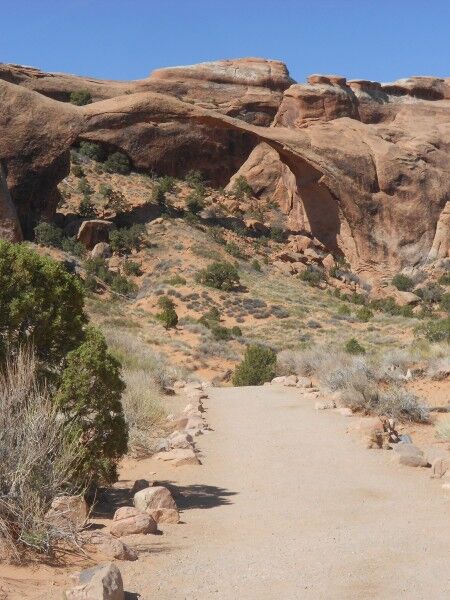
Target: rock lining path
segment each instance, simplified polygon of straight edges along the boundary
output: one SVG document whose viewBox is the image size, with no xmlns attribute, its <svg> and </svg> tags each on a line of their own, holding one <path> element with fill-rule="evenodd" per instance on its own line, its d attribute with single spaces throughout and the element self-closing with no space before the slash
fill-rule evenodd
<svg viewBox="0 0 450 600">
<path fill-rule="evenodd" d="M 214 431 L 197 439 L 203 454 L 203 466 L 172 469 L 173 479 L 180 482 L 187 496 L 182 517 L 185 524 L 169 527 L 154 552 L 134 563 L 120 563 L 126 589 L 139 594 L 140 600 L 272 599 L 369 600 L 442 600 L 450 598 L 450 503 L 441 490 L 441 482 L 429 479 L 429 470 L 405 468 L 391 463 L 386 451 L 366 450 L 345 433 L 350 420 L 330 411 L 314 411 L 314 400 L 303 398 L 299 390 L 266 386 L 255 388 L 226 388 L 209 390 L 207 419 Z"/>
</svg>

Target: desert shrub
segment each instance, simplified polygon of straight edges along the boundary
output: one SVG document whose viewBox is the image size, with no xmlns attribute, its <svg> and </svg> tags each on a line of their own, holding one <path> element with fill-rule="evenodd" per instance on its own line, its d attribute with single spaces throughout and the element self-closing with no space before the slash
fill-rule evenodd
<svg viewBox="0 0 450 600">
<path fill-rule="evenodd" d="M 388 314 L 395 315 L 399 313 L 399 307 L 391 296 L 386 298 L 382 298 L 373 300 L 368 305 L 375 310 L 388 313 Z"/>
<path fill-rule="evenodd" d="M 106 156 L 103 148 L 98 144 L 93 142 L 81 141 L 78 151 L 81 155 L 85 156 L 93 160 L 100 162 L 104 160 Z"/>
<path fill-rule="evenodd" d="M 240 259 L 247 259 L 246 255 L 242 252 L 241 248 L 234 242 L 230 242 L 226 243 L 225 248 L 226 252 L 235 258 Z"/>
<path fill-rule="evenodd" d="M 300 279 L 305 282 L 312 286 L 316 286 L 320 284 L 325 278 L 324 272 L 318 269 L 308 266 L 299 276 Z"/>
<path fill-rule="evenodd" d="M 235 326 L 231 327 L 231 333 L 233 337 L 242 337 L 242 331 L 240 327 L 238 326 Z"/>
<path fill-rule="evenodd" d="M 337 314 L 343 316 L 350 316 L 351 314 L 351 310 L 349 306 L 345 304 L 341 304 L 338 309 Z"/>
<path fill-rule="evenodd" d="M 212 241 L 221 245 L 225 245 L 225 240 L 223 236 L 223 232 L 221 228 L 219 227 L 210 227 L 207 233 L 208 236 Z"/>
<path fill-rule="evenodd" d="M 142 246 L 145 233 L 145 227 L 139 224 L 135 224 L 128 228 L 120 228 L 112 230 L 109 234 L 109 242 L 112 251 L 121 254 L 128 254 L 134 249 L 138 250 Z"/>
<path fill-rule="evenodd" d="M 440 306 L 441 310 L 445 311 L 449 313 L 450 313 L 450 292 L 448 292 L 443 294 L 440 302 Z"/>
<path fill-rule="evenodd" d="M 357 319 L 363 322 L 367 322 L 371 319 L 372 319 L 374 315 L 373 311 L 369 308 L 365 306 L 357 310 L 356 315 Z"/>
<path fill-rule="evenodd" d="M 72 349 L 79 343 L 82 337 L 82 329 L 87 320 L 84 310 L 83 286 L 77 277 L 67 272 L 63 265 L 49 258 L 41 256 L 26 246 L 0 241 L 0 358 L 7 345 L 17 347 L 25 343 L 34 345 L 35 351 L 39 359 L 49 363 L 56 364 Z"/>
<path fill-rule="evenodd" d="M 185 181 L 191 186 L 196 188 L 203 185 L 204 184 L 204 180 L 203 176 L 201 172 L 197 170 L 190 170 L 185 176 Z"/>
<path fill-rule="evenodd" d="M 415 290 L 414 289 L 414 293 L 421 298 L 424 302 L 432 304 L 440 302 L 444 293 L 442 286 L 434 282 L 428 284 Z"/>
<path fill-rule="evenodd" d="M 241 175 L 236 178 L 233 185 L 233 192 L 237 198 L 242 199 L 244 196 L 253 194 L 253 189 L 245 177 Z"/>
<path fill-rule="evenodd" d="M 112 273 L 111 275 L 110 284 L 111 290 L 116 293 L 130 298 L 134 297 L 138 290 L 138 286 L 133 282 L 128 279 L 123 275 L 119 274 Z"/>
<path fill-rule="evenodd" d="M 78 189 L 85 197 L 89 197 L 93 194 L 93 190 L 85 176 L 81 178 L 79 180 L 78 185 Z"/>
<path fill-rule="evenodd" d="M 177 326 L 178 320 L 178 316 L 175 309 L 175 305 L 173 301 L 170 297 L 166 296 L 161 296 L 158 299 L 157 305 L 162 309 L 161 312 L 156 315 L 157 319 L 161 322 L 166 329 L 173 328 Z"/>
<path fill-rule="evenodd" d="M 441 285 L 446 286 L 450 286 L 450 272 L 446 273 L 445 273 L 439 278 L 438 283 Z"/>
<path fill-rule="evenodd" d="M 106 204 L 106 208 L 113 210 L 116 214 L 120 214 L 126 211 L 130 208 L 130 204 L 123 193 L 117 190 L 109 189 L 104 196 L 107 200 Z"/>
<path fill-rule="evenodd" d="M 176 184 L 176 181 L 174 177 L 168 176 L 163 176 L 159 178 L 158 179 L 158 187 L 165 193 L 170 193 L 174 192 Z"/>
<path fill-rule="evenodd" d="M 61 243 L 61 247 L 63 251 L 71 254 L 78 257 L 83 257 L 86 253 L 86 248 L 81 242 L 77 241 L 75 237 L 64 237 Z"/>
<path fill-rule="evenodd" d="M 105 259 L 100 257 L 90 258 L 84 262 L 84 266 L 87 276 L 93 276 L 97 277 L 104 282 L 109 284 L 111 281 L 112 274 L 109 270 L 107 265 Z"/>
<path fill-rule="evenodd" d="M 251 345 L 246 348 L 243 360 L 236 368 L 232 378 L 233 385 L 240 386 L 261 385 L 266 382 L 272 380 L 275 375 L 276 360 L 277 358 L 276 353 L 270 348 L 258 345 Z"/>
<path fill-rule="evenodd" d="M 199 191 L 195 190 L 189 194 L 186 200 L 186 209 L 191 213 L 196 215 L 203 210 L 204 206 L 204 202 L 203 195 Z"/>
<path fill-rule="evenodd" d="M 212 288 L 229 291 L 240 284 L 240 280 L 238 272 L 235 266 L 227 262 L 214 262 L 204 269 L 198 272 L 196 278 L 198 282 Z"/>
<path fill-rule="evenodd" d="M 211 331 L 212 335 L 215 340 L 220 340 L 227 341 L 231 339 L 232 337 L 232 333 L 230 329 L 226 327 L 222 326 L 217 323 L 214 323 L 211 327 Z"/>
<path fill-rule="evenodd" d="M 380 392 L 378 405 L 376 411 L 378 414 L 393 418 L 400 421 L 409 421 L 421 423 L 429 422 L 430 418 L 429 408 L 421 402 L 419 398 L 404 388 L 396 386 L 395 387 L 391 387 Z"/>
<path fill-rule="evenodd" d="M 137 262 L 132 260 L 126 260 L 123 265 L 123 269 L 125 274 L 128 275 L 133 275 L 138 276 L 142 275 L 141 265 Z"/>
<path fill-rule="evenodd" d="M 121 152 L 114 152 L 105 160 L 104 165 L 105 170 L 110 173 L 116 173 L 126 175 L 130 173 L 131 169 L 131 165 L 130 160 L 127 155 Z"/>
<path fill-rule="evenodd" d="M 441 341 L 445 342 L 450 343 L 450 317 L 446 317 L 448 318 L 431 320 L 424 324 L 416 328 L 416 334 L 420 336 L 424 336 L 428 340 L 433 342 L 437 342 Z"/>
<path fill-rule="evenodd" d="M 71 103 L 77 106 L 81 106 L 89 104 L 92 100 L 90 92 L 85 90 L 77 90 L 79 91 L 74 91 L 70 93 L 69 99 L 70 103 Z"/>
<path fill-rule="evenodd" d="M 252 267 L 255 271 L 260 272 L 262 271 L 261 265 L 257 259 L 254 259 L 251 264 Z"/>
<path fill-rule="evenodd" d="M 95 206 L 88 196 L 84 196 L 79 205 L 78 210 L 78 214 L 81 218 L 86 219 L 96 218 L 96 210 Z"/>
<path fill-rule="evenodd" d="M 269 235 L 270 239 L 276 242 L 282 243 L 284 241 L 285 237 L 285 232 L 281 227 L 273 226 L 272 225 Z"/>
<path fill-rule="evenodd" d="M 344 346 L 344 350 L 349 354 L 354 354 L 352 355 L 360 354 L 364 354 L 366 351 L 364 347 L 355 339 L 357 338 L 351 338 L 346 342 Z"/>
<path fill-rule="evenodd" d="M 110 354 L 103 334 L 95 328 L 87 328 L 84 342 L 66 356 L 66 364 L 55 400 L 57 407 L 63 414 L 67 423 L 72 427 L 74 435 L 80 440 L 83 457 L 80 474 L 94 482 L 111 482 L 117 479 L 117 463 L 127 450 L 127 429 L 121 403 L 121 396 L 125 388 L 121 375 L 119 362 Z"/>
<path fill-rule="evenodd" d="M 71 165 L 71 172 L 74 176 L 78 178 L 82 178 L 86 176 L 85 175 L 83 168 L 82 169 L 81 165 L 75 163 Z"/>
<path fill-rule="evenodd" d="M 175 286 L 182 285 L 186 285 L 187 282 L 185 278 L 177 274 L 174 275 L 164 280 L 163 282 L 169 285 Z"/>
<path fill-rule="evenodd" d="M 43 245 L 57 248 L 61 248 L 62 244 L 63 236 L 63 231 L 58 227 L 52 223 L 45 222 L 41 222 L 34 228 L 35 239 L 36 243 Z"/>
<path fill-rule="evenodd" d="M 0 374 L 0 538 L 4 558 L 20 560 L 23 550 L 27 549 L 52 555 L 56 542 L 63 540 L 67 543 L 74 540 L 74 532 L 68 523 L 54 524 L 45 517 L 55 496 L 80 491 L 75 481 L 75 475 L 80 463 L 81 455 L 78 443 L 71 442 L 63 422 L 58 416 L 47 389 L 37 377 L 38 366 L 31 351 L 20 348 L 14 357 L 8 357 Z"/>
<path fill-rule="evenodd" d="M 394 276 L 392 280 L 392 285 L 396 287 L 399 291 L 411 291 L 414 286 L 414 282 L 411 278 L 406 275 L 400 273 Z"/>
<path fill-rule="evenodd" d="M 414 317 L 413 307 L 410 305 L 406 305 L 398 308 L 398 315 L 406 318 L 410 318 Z"/>
</svg>

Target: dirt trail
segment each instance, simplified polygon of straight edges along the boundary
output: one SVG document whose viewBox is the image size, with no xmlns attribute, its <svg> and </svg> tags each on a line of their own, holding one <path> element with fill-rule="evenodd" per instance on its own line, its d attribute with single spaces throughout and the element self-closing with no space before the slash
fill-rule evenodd
<svg viewBox="0 0 450 600">
<path fill-rule="evenodd" d="M 121 563 L 126 589 L 139 594 L 140 600 L 161 599 L 270 599 L 383 600 L 404 599 L 443 600 L 450 597 L 450 504 L 441 491 L 439 482 L 429 480 L 429 471 L 409 469 L 391 464 L 385 452 L 365 450 L 346 435 L 348 420 L 330 411 L 314 411 L 311 400 L 303 399 L 297 389 L 266 387 L 240 389 L 214 389 L 208 402 L 208 420 L 215 431 L 197 439 L 204 454 L 203 466 L 172 469 L 173 476 L 189 496 L 183 514 L 184 525 L 170 527 L 148 556 L 135 563 Z"/>
</svg>

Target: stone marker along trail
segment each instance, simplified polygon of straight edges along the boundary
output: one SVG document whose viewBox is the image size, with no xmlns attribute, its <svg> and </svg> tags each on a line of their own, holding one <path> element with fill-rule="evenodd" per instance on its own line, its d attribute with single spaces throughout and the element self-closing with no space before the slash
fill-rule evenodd
<svg viewBox="0 0 450 600">
<path fill-rule="evenodd" d="M 180 484 L 185 497 L 181 524 L 171 526 L 150 553 L 138 561 L 120 564 L 126 590 L 140 594 L 140 600 L 272 599 L 376 600 L 442 600 L 450 598 L 450 501 L 442 492 L 440 483 L 430 479 L 428 469 L 414 469 L 391 463 L 387 451 L 368 450 L 357 444 L 345 431 L 350 421 L 332 411 L 314 411 L 312 400 L 304 398 L 299 390 L 267 386 L 254 388 L 218 388 L 210 390 L 210 398 L 206 403 L 208 421 L 214 431 L 197 439 L 203 453 L 202 466 L 189 466 L 173 469 L 173 480 Z"/>
</svg>

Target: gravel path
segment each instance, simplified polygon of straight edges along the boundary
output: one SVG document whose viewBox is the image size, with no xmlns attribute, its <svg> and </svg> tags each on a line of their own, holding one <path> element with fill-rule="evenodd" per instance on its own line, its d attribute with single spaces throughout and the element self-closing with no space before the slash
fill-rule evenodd
<svg viewBox="0 0 450 600">
<path fill-rule="evenodd" d="M 298 389 L 267 387 L 253 388 L 225 388 L 212 390 L 210 399 L 206 401 L 208 421 L 215 431 L 197 439 L 204 454 L 203 466 L 171 469 L 173 480 L 181 482 L 188 497 L 182 517 L 186 524 L 166 527 L 166 534 L 153 542 L 152 551 L 135 563 L 120 563 L 126 589 L 139 595 L 130 594 L 129 598 L 168 600 L 240 599 L 391 600 L 402 598 L 409 600 L 442 600 L 450 598 L 450 502 L 443 495 L 440 482 L 431 480 L 426 469 L 417 470 L 392 464 L 384 451 L 368 451 L 357 444 L 345 433 L 349 420 L 331 411 L 314 411 L 312 401 L 302 397 Z"/>
</svg>

